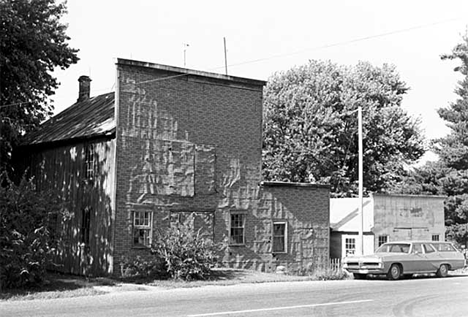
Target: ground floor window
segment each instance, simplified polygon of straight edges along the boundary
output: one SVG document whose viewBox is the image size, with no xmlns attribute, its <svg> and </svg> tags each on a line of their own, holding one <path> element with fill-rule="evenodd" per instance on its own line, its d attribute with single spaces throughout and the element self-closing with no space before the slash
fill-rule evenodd
<svg viewBox="0 0 468 317">
<path fill-rule="evenodd" d="M 345 238 L 345 256 L 351 255 L 355 254 L 356 250 L 356 238 L 351 238 L 347 237 L 349 238 Z"/>
<path fill-rule="evenodd" d="M 245 243 L 245 227 L 246 213 L 232 212 L 230 218 L 230 238 L 229 236 L 230 245 L 244 245 Z"/>
<path fill-rule="evenodd" d="M 432 241 L 439 241 L 439 235 L 432 235 Z"/>
<path fill-rule="evenodd" d="M 153 213 L 148 211 L 134 211 L 133 216 L 133 242 L 134 246 L 139 246 L 150 247 L 152 242 L 153 217 Z"/>
<path fill-rule="evenodd" d="M 378 247 L 379 247 L 383 244 L 388 242 L 388 236 L 386 235 L 382 235 L 378 237 Z"/>
<path fill-rule="evenodd" d="M 287 227 L 285 222 L 274 222 L 273 225 L 273 245 L 272 249 L 273 253 L 283 253 L 287 252 Z"/>
</svg>

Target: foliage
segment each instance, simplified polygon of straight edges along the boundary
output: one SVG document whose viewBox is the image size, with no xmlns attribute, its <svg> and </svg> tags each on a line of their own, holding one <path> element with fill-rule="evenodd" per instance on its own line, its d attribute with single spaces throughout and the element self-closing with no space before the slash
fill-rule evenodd
<svg viewBox="0 0 468 317">
<path fill-rule="evenodd" d="M 164 268 L 163 262 L 153 256 L 144 257 L 137 255 L 135 256 L 128 256 L 122 257 L 120 262 L 121 270 L 121 276 L 124 278 L 135 277 L 139 278 L 158 277 L 162 277 Z"/>
<path fill-rule="evenodd" d="M 357 192 L 358 166 L 358 131 L 357 108 L 361 106 L 363 111 L 364 159 L 364 186 L 369 191 L 383 191 L 387 184 L 404 171 L 405 164 L 414 163 L 424 152 L 423 139 L 419 127 L 419 121 L 408 116 L 400 107 L 403 96 L 408 89 L 400 79 L 394 67 L 385 65 L 381 68 L 362 62 L 353 67 L 340 66 L 329 62 L 311 61 L 306 65 L 294 68 L 286 72 L 277 73 L 270 78 L 265 89 L 264 116 L 263 171 L 265 180 L 304 182 L 313 182 L 330 184 L 336 196 L 351 196 Z"/>
<path fill-rule="evenodd" d="M 462 245 L 466 247 L 468 246 L 468 224 L 455 224 L 447 227 L 446 236 L 448 239 L 456 241 L 459 245 Z"/>
<path fill-rule="evenodd" d="M 392 185 L 392 191 L 399 193 L 448 195 L 445 205 L 445 221 L 450 233 L 458 232 L 461 227 L 456 225 L 468 223 L 468 33 L 462 37 L 462 42 L 454 47 L 451 54 L 442 55 L 442 58 L 461 62 L 454 70 L 463 76 L 455 90 L 458 98 L 447 107 L 438 109 L 439 116 L 447 122 L 450 132 L 447 136 L 433 140 L 431 146 L 432 150 L 439 156 L 439 162 L 429 162 L 423 166 L 410 171 L 404 175 Z"/>
<path fill-rule="evenodd" d="M 50 74 L 57 68 L 65 69 L 78 61 L 77 50 L 70 48 L 67 42 L 70 38 L 65 34 L 67 26 L 59 21 L 66 12 L 66 3 L 57 3 L 53 0 L 1 0 L 0 5 L 0 146 L 0 170 L 8 164 L 12 148 L 19 142 L 19 138 L 23 133 L 34 129 L 46 118 L 51 114 L 53 107 L 50 103 L 49 97 L 54 94 L 54 90 L 58 87 L 58 81 Z"/>
<path fill-rule="evenodd" d="M 152 252 L 164 260 L 165 264 L 166 270 L 171 277 L 177 279 L 189 280 L 196 279 L 207 279 L 211 274 L 211 268 L 216 264 L 217 258 L 216 253 L 219 247 L 214 244 L 212 240 L 201 234 L 201 230 L 195 230 L 193 223 L 193 214 L 182 222 L 173 223 L 169 229 L 165 232 L 158 232 L 156 239 L 152 246 Z"/>
<path fill-rule="evenodd" d="M 17 186 L 3 173 L 1 177 L 0 196 L 0 288 L 14 288 L 41 283 L 45 276 L 46 267 L 50 262 L 50 256 L 55 247 L 54 234 L 56 223 L 61 215 L 61 204 L 58 196 L 51 192 L 40 192 L 36 191 L 33 181 L 23 178 Z"/>
</svg>

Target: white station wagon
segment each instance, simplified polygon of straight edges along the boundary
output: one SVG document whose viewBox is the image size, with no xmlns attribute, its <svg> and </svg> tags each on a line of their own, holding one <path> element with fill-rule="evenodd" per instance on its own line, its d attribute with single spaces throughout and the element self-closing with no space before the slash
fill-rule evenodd
<svg viewBox="0 0 468 317">
<path fill-rule="evenodd" d="M 352 256 L 346 257 L 343 261 L 343 268 L 347 271 L 353 274 L 355 279 L 363 279 L 370 275 L 385 275 L 392 280 L 396 280 L 403 276 L 411 276 L 415 274 L 435 273 L 438 277 L 446 277 L 449 270 L 455 270 L 463 268 L 466 264 L 466 260 L 463 254 L 454 247 L 452 243 L 448 242 L 420 241 L 401 241 L 399 242 L 388 242 L 379 247 L 373 255 L 361 256 Z"/>
</svg>

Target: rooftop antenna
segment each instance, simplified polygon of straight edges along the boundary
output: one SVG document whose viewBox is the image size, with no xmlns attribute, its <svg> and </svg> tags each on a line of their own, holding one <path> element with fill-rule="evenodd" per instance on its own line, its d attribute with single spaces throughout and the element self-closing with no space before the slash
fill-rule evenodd
<svg viewBox="0 0 468 317">
<path fill-rule="evenodd" d="M 188 46 L 189 48 L 189 44 L 187 43 L 183 43 L 184 48 L 183 52 L 184 64 L 184 68 L 186 68 L 186 51 Z"/>
<path fill-rule="evenodd" d="M 228 75 L 227 60 L 227 54 L 226 43 L 226 39 L 225 37 L 223 38 L 224 42 L 224 51 L 225 67 L 225 74 Z"/>
</svg>

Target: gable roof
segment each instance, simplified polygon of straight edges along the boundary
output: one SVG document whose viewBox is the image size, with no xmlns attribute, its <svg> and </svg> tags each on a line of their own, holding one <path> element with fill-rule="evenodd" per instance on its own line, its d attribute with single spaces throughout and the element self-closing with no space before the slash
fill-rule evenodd
<svg viewBox="0 0 468 317">
<path fill-rule="evenodd" d="M 79 139 L 84 139 L 113 134 L 116 126 L 115 121 L 114 107 L 115 101 L 115 92 L 105 94 L 96 96 L 74 104 L 68 108 L 42 124 L 38 131 L 26 135 L 24 145 L 34 145 Z"/>
<path fill-rule="evenodd" d="M 359 211 L 359 198 L 334 198 L 330 200 L 330 226 L 334 231 L 351 232 L 357 232 L 359 229 L 359 219 L 358 215 Z M 373 203 L 372 198 L 363 198 L 363 232 L 370 232 L 374 225 Z"/>
</svg>

